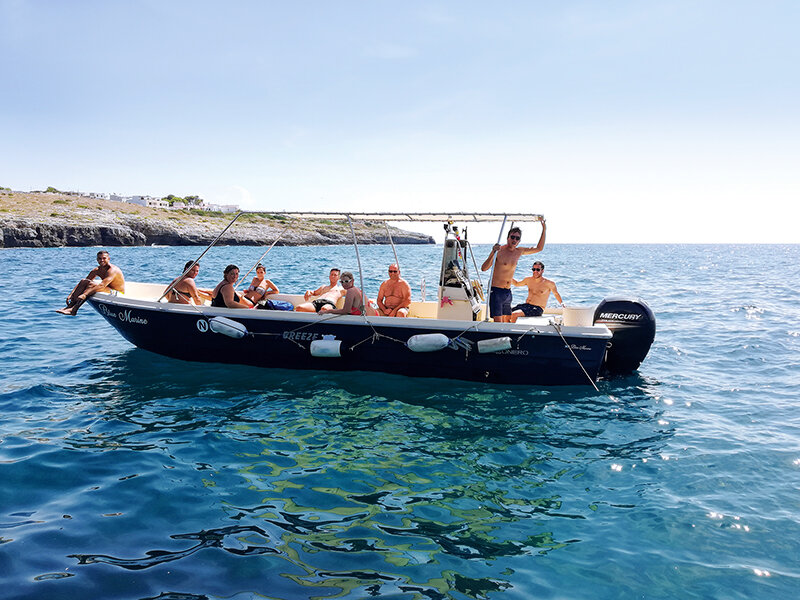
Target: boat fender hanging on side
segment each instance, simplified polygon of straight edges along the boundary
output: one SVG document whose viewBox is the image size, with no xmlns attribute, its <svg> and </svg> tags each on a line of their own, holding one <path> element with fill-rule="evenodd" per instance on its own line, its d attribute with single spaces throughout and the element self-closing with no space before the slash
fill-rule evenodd
<svg viewBox="0 0 800 600">
<path fill-rule="evenodd" d="M 247 329 L 243 324 L 225 317 L 217 316 L 209 319 L 209 324 L 211 331 L 236 339 L 240 339 L 249 333 Z"/>
<path fill-rule="evenodd" d="M 439 333 L 432 333 L 430 334 L 420 334 L 410 337 L 406 343 L 406 347 L 415 352 L 434 352 L 448 347 L 450 340 L 446 335 Z"/>
<path fill-rule="evenodd" d="M 341 340 L 326 340 L 313 340 L 310 345 L 310 352 L 313 357 L 341 357 Z"/>
<path fill-rule="evenodd" d="M 499 337 L 477 341 L 478 352 L 482 354 L 498 352 L 511 349 L 511 338 L 507 336 Z"/>
</svg>

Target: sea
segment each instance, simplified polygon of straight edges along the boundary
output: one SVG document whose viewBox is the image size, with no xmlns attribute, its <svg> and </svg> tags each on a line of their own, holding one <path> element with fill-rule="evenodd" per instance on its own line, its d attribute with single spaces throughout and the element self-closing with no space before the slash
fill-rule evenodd
<svg viewBox="0 0 800 600">
<path fill-rule="evenodd" d="M 178 361 L 135 348 L 123 339 L 87 304 L 75 318 L 55 314 L 76 282 L 94 266 L 97 248 L 4 249 L 0 257 L 0 599 L 417 599 L 796 599 L 800 591 L 800 245 L 549 245 L 538 255 L 521 259 L 517 276 L 526 276 L 534 259 L 541 259 L 567 305 L 590 306 L 609 296 L 641 297 L 657 315 L 657 333 L 651 352 L 636 374 L 599 382 L 599 388 L 504 386 L 460 382 L 444 371 L 438 380 L 376 374 L 266 369 Z M 273 248 L 262 260 L 281 291 L 300 292 L 324 284 L 331 266 L 363 274 L 364 287 L 373 297 L 395 255 L 388 246 L 321 246 Z M 108 248 L 128 280 L 167 282 L 203 250 L 194 246 Z M 442 246 L 400 245 L 396 254 L 416 299 L 435 299 Z M 267 248 L 217 247 L 202 258 L 199 285 L 212 288 L 229 262 L 247 272 Z M 489 254 L 486 245 L 474 248 L 478 264 Z"/>
</svg>

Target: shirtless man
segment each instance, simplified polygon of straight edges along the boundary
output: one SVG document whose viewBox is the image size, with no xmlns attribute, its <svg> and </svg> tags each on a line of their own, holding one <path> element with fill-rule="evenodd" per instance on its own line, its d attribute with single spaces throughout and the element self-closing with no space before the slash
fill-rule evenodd
<svg viewBox="0 0 800 600">
<path fill-rule="evenodd" d="M 98 292 L 112 290 L 124 293 L 124 277 L 122 271 L 117 267 L 110 263 L 110 257 L 108 251 L 102 250 L 97 253 L 97 259 L 98 267 L 91 270 L 87 277 L 79 281 L 66 300 L 66 307 L 55 311 L 61 314 L 75 316 L 80 307 L 89 297 Z M 96 277 L 102 280 L 97 283 L 93 282 Z"/>
<path fill-rule="evenodd" d="M 354 276 L 350 271 L 346 271 L 341 274 L 341 284 L 345 293 L 345 299 L 343 308 L 339 309 L 326 306 L 317 312 L 321 314 L 362 315 L 362 308 L 367 316 L 374 316 L 374 310 L 369 305 L 369 299 L 365 297 L 361 290 L 354 285 Z"/>
<path fill-rule="evenodd" d="M 194 263 L 194 261 L 188 261 L 184 267 L 185 274 L 173 281 L 170 285 L 175 284 L 168 296 L 168 302 L 182 304 L 191 304 L 202 305 L 206 299 L 210 301 L 212 298 L 210 290 L 200 289 L 196 287 L 195 279 L 199 272 L 199 263 Z M 192 267 L 187 273 L 186 270 L 191 266 Z"/>
<path fill-rule="evenodd" d="M 564 304 L 560 295 L 554 282 L 543 277 L 544 266 L 542 262 L 536 260 L 532 267 L 532 275 L 520 281 L 512 279 L 513 286 L 528 286 L 528 296 L 525 303 L 513 307 L 511 315 L 511 322 L 516 322 L 518 318 L 523 316 L 530 317 L 541 316 L 546 305 L 550 294 L 552 292 L 559 304 Z"/>
<path fill-rule="evenodd" d="M 495 244 L 489 256 L 481 266 L 481 271 L 486 271 L 490 269 L 497 253 L 496 262 L 491 283 L 490 302 L 490 315 L 495 322 L 511 322 L 511 303 L 512 299 L 511 286 L 516 266 L 521 256 L 540 252 L 544 248 L 546 233 L 546 222 L 541 220 L 542 232 L 536 247 L 518 247 L 521 239 L 521 228 L 515 227 L 509 230 L 506 244 L 502 246 Z"/>
<path fill-rule="evenodd" d="M 315 312 L 319 313 L 322 308 L 327 306 L 332 309 L 336 309 L 336 303 L 346 292 L 339 283 L 340 269 L 336 268 L 331 268 L 329 275 L 329 284 L 321 286 L 315 290 L 307 290 L 304 295 L 305 302 L 296 306 L 294 310 L 300 312 Z M 308 301 L 311 296 L 316 296 L 316 300 Z"/>
<path fill-rule="evenodd" d="M 409 309 L 411 301 L 411 289 L 409 284 L 405 280 L 400 277 L 400 267 L 396 264 L 391 264 L 388 269 L 389 279 L 385 281 L 381 284 L 377 298 L 378 312 L 379 316 L 407 317 L 409 313 Z"/>
</svg>

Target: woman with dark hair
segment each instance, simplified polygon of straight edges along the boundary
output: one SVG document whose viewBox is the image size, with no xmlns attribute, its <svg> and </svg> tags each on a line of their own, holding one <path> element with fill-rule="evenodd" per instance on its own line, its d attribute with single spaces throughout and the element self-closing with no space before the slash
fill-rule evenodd
<svg viewBox="0 0 800 600">
<path fill-rule="evenodd" d="M 188 261 L 184 267 L 184 274 L 174 280 L 170 284 L 172 287 L 168 296 L 168 302 L 182 304 L 191 304 L 202 305 L 204 301 L 212 299 L 211 292 L 205 289 L 201 289 L 197 287 L 195 281 L 200 269 L 200 265 L 195 261 Z"/>
<path fill-rule="evenodd" d="M 253 279 L 250 285 L 243 295 L 254 304 L 266 299 L 268 295 L 280 293 L 278 287 L 270 280 L 266 278 L 266 269 L 260 262 L 256 267 L 256 275 Z"/>
<path fill-rule="evenodd" d="M 245 298 L 241 298 L 235 293 L 234 288 L 239 276 L 239 270 L 238 266 L 231 264 L 224 269 L 224 278 L 215 288 L 212 293 L 212 297 L 211 306 L 217 307 L 238 308 L 252 308 L 253 304 Z"/>
</svg>

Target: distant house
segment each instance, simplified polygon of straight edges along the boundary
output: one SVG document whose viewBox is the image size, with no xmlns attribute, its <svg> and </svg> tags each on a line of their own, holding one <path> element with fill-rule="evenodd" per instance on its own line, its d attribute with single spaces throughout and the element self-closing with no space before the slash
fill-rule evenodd
<svg viewBox="0 0 800 600">
<path fill-rule="evenodd" d="M 125 198 L 125 201 L 130 204 L 134 204 L 147 207 L 169 209 L 169 204 L 167 201 L 148 196 L 130 196 Z"/>
<path fill-rule="evenodd" d="M 174 210 L 184 209 L 188 208 L 187 204 L 185 202 L 179 201 L 174 201 L 171 206 L 170 208 Z"/>
<path fill-rule="evenodd" d="M 217 212 L 228 213 L 234 213 L 239 211 L 238 205 L 229 205 L 209 204 L 205 204 L 202 208 L 205 210 Z"/>
</svg>

